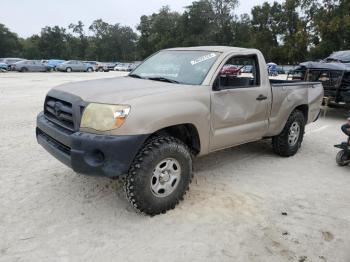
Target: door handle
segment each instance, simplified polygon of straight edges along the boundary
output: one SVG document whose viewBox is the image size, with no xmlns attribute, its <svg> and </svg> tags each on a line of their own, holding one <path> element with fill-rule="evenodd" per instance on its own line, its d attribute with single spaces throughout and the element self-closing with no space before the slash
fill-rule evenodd
<svg viewBox="0 0 350 262">
<path fill-rule="evenodd" d="M 261 94 L 255 99 L 259 101 L 266 100 L 267 98 L 267 96 L 265 96 Z"/>
</svg>

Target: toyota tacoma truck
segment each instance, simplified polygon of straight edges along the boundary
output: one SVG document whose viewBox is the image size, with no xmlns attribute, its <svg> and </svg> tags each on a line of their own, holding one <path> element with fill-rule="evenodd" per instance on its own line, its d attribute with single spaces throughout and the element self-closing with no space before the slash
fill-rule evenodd
<svg viewBox="0 0 350 262">
<path fill-rule="evenodd" d="M 271 138 L 273 151 L 282 157 L 290 157 L 297 153 L 303 140 L 305 125 L 316 120 L 319 114 L 323 96 L 323 89 L 321 83 L 270 80 L 267 73 L 266 62 L 261 52 L 257 50 L 230 47 L 215 46 L 211 47 L 176 48 L 159 51 L 147 59 L 127 76 L 121 77 L 64 84 L 49 91 L 44 102 L 44 109 L 37 117 L 36 136 L 39 144 L 55 157 L 78 173 L 116 178 L 122 176 L 125 181 L 125 189 L 127 198 L 136 209 L 148 215 L 157 215 L 175 207 L 187 191 L 193 175 L 193 158 L 206 155 L 215 151 L 262 139 Z M 247 67 L 253 68 L 249 73 L 227 74 L 222 69 L 231 64 L 240 70 Z"/>
</svg>

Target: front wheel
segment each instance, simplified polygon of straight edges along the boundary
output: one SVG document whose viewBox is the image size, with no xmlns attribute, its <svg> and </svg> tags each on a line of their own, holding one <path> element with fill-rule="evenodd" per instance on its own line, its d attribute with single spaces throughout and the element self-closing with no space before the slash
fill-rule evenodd
<svg viewBox="0 0 350 262">
<path fill-rule="evenodd" d="M 168 210 L 173 209 L 182 200 L 184 195 L 189 188 L 189 185 L 192 179 L 192 160 L 189 148 L 186 145 L 176 138 L 166 136 L 164 137 L 156 137 L 147 142 L 136 157 L 125 180 L 125 187 L 126 195 L 133 207 L 141 212 L 151 216 L 164 213 Z"/>
<path fill-rule="evenodd" d="M 72 68 L 68 67 L 67 69 L 66 67 L 66 72 L 70 73 L 71 71 L 72 73 Z"/>
<path fill-rule="evenodd" d="M 345 166 L 349 165 L 349 155 L 345 150 L 341 150 L 340 153 L 339 151 L 336 157 L 336 161 L 339 166 Z"/>
<path fill-rule="evenodd" d="M 286 124 L 284 128 L 280 134 L 272 138 L 272 143 L 274 152 L 279 155 L 285 157 L 289 157 L 295 155 L 298 151 L 301 146 L 303 139 L 305 129 L 306 121 L 303 113 L 299 110 L 295 110 L 289 117 Z"/>
<path fill-rule="evenodd" d="M 93 72 L 93 68 L 89 67 L 88 69 L 87 67 L 87 72 Z"/>
</svg>

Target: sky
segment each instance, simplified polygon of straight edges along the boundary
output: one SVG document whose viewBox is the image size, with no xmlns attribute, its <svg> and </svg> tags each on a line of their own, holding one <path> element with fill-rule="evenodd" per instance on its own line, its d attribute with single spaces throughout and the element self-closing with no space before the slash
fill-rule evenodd
<svg viewBox="0 0 350 262">
<path fill-rule="evenodd" d="M 159 10 L 162 6 L 169 5 L 172 10 L 182 12 L 184 7 L 191 4 L 194 0 L 100 0 L 1 0 L 0 23 L 5 24 L 11 31 L 15 32 L 22 37 L 26 37 L 40 33 L 41 28 L 48 26 L 53 26 L 58 25 L 62 27 L 66 27 L 71 23 L 77 23 L 80 19 L 87 27 L 95 20 L 100 18 L 109 23 L 113 24 L 117 23 L 130 26 L 135 29 L 142 15 L 149 15 Z M 237 10 L 237 14 L 250 13 L 251 7 L 261 4 L 267 0 L 240 0 L 240 4 Z"/>
</svg>

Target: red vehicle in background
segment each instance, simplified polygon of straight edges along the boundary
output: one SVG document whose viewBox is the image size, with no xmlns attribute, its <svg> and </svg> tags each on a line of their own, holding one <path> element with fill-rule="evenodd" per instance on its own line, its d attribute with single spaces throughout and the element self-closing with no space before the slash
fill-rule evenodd
<svg viewBox="0 0 350 262">
<path fill-rule="evenodd" d="M 221 73 L 221 75 L 227 75 L 234 76 L 241 75 L 241 68 L 239 68 L 233 65 L 226 65 L 222 68 Z"/>
</svg>

